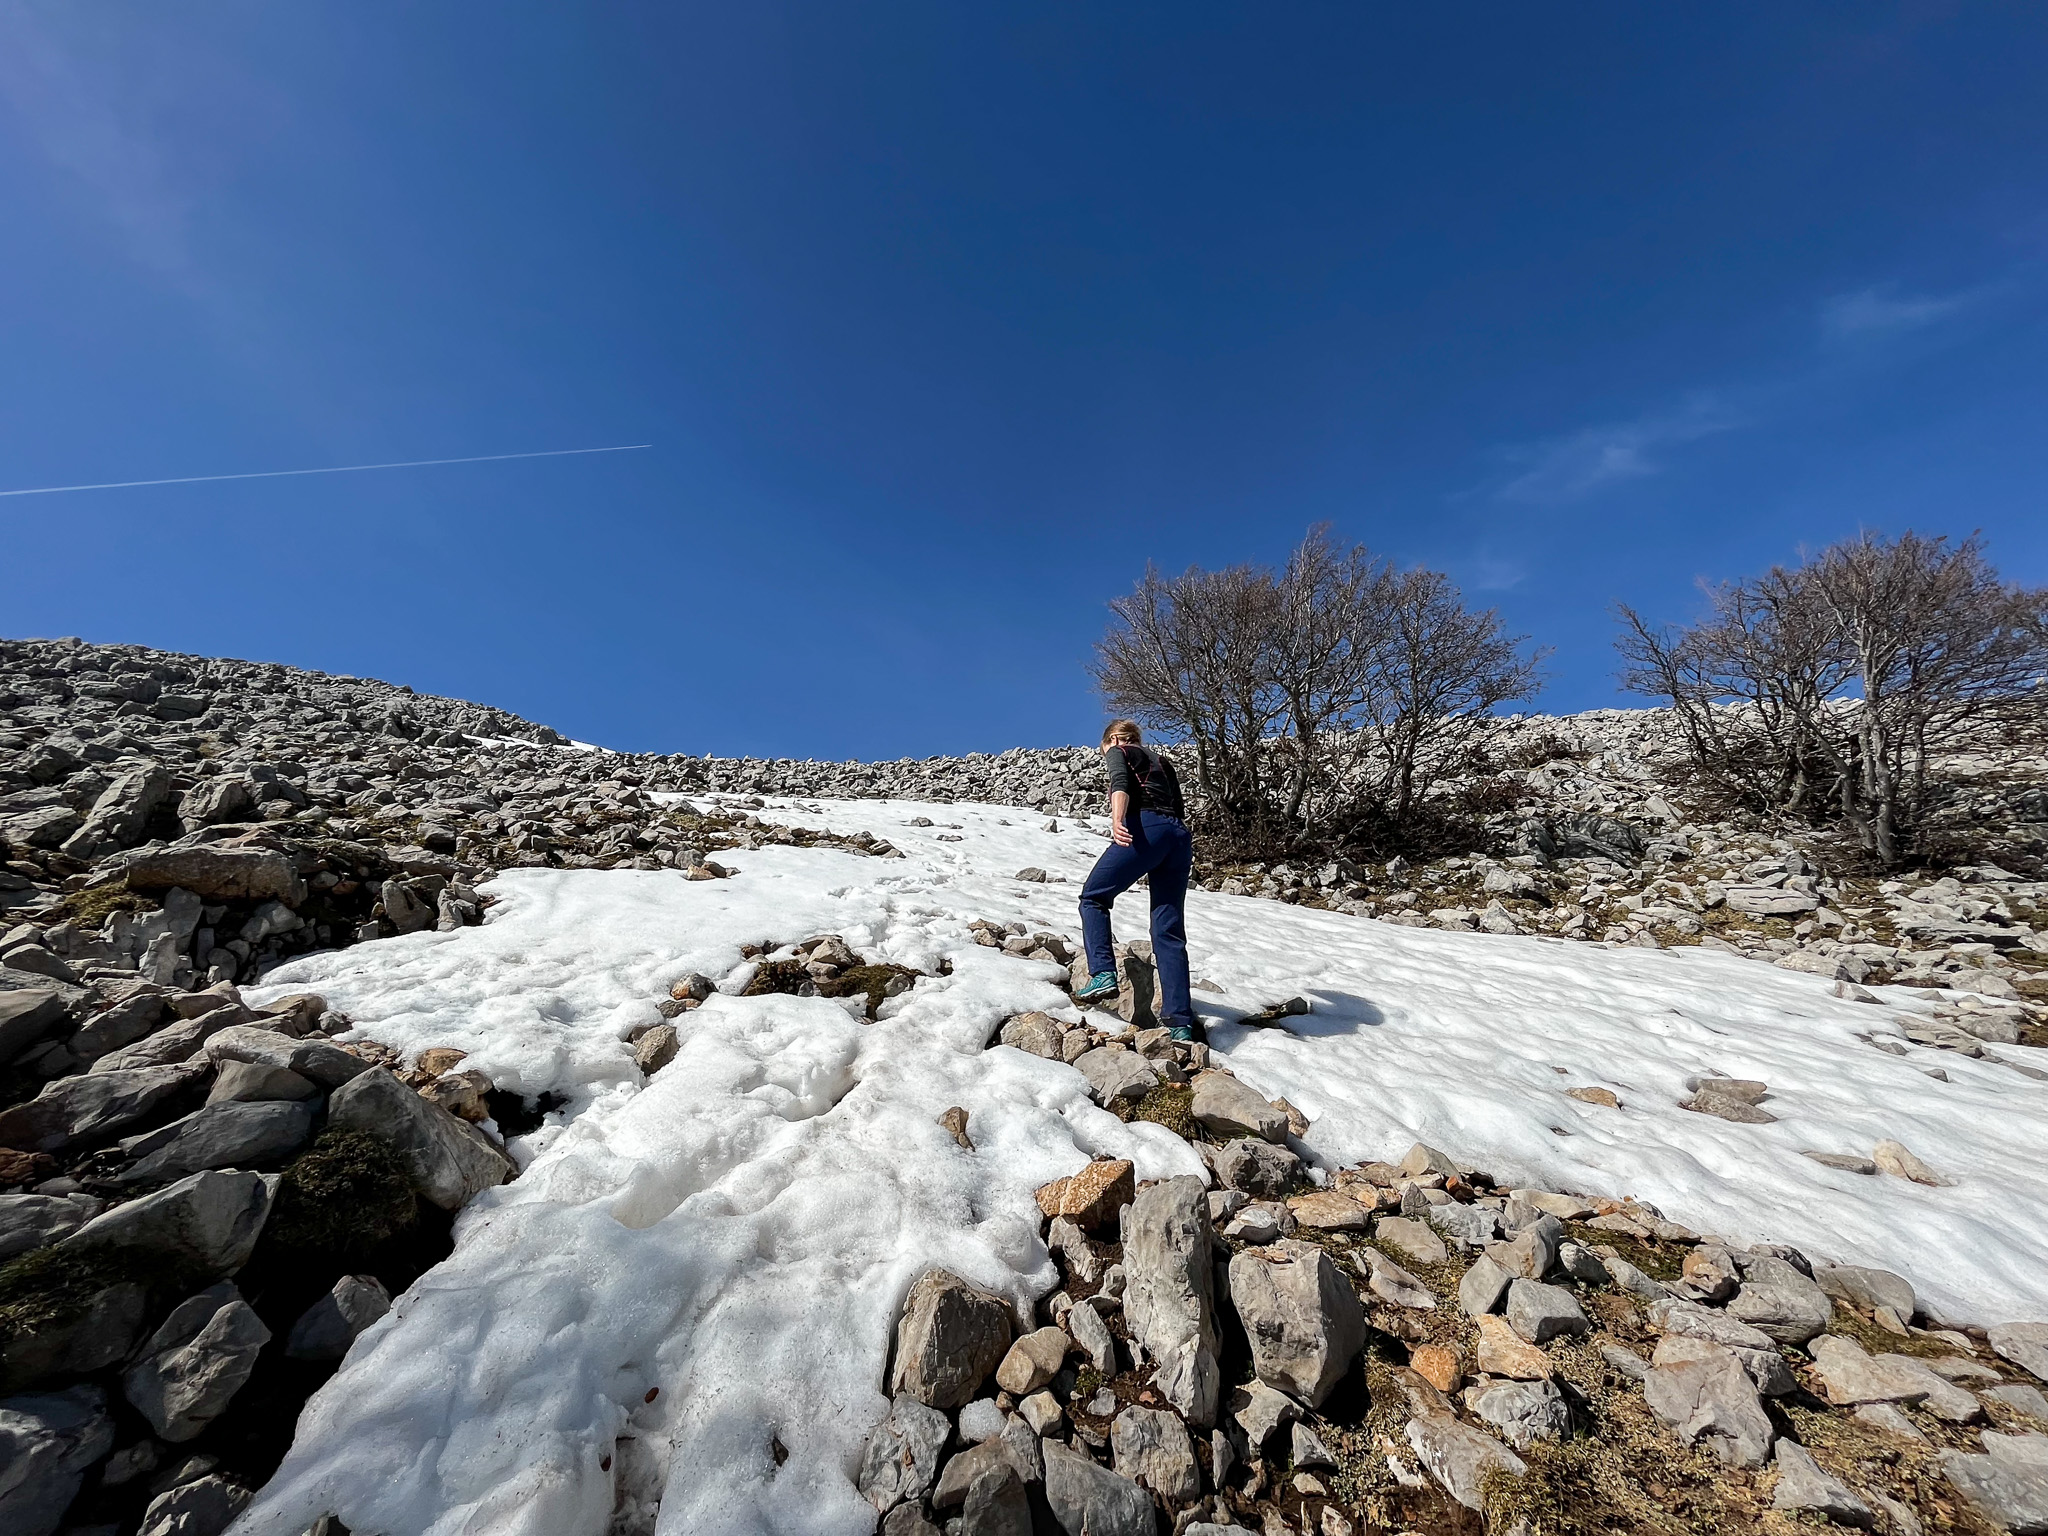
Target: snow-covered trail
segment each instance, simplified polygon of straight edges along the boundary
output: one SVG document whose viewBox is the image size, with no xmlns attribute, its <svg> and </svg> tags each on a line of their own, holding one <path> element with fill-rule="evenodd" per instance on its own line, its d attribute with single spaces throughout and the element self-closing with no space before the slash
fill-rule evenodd
<svg viewBox="0 0 2048 1536">
<path fill-rule="evenodd" d="M 738 877 L 694 884 L 671 872 L 511 871 L 485 927 L 395 939 L 294 963 L 257 995 L 317 988 L 373 1037 L 406 1050 L 454 1044 L 503 1087 L 570 1094 L 564 1120 L 513 1144 L 526 1171 L 464 1212 L 453 1257 L 410 1290 L 307 1406 L 292 1453 L 235 1530 L 292 1536 L 323 1511 L 376 1532 L 597 1536 L 619 1497 L 659 1500 L 658 1532 L 871 1532 L 874 1518 L 851 1484 L 863 1437 L 886 1406 L 881 1387 L 895 1308 L 916 1273 L 936 1262 L 1027 1303 L 1053 1280 L 1030 1191 L 1101 1150 L 1137 1159 L 1140 1178 L 1201 1170 L 1178 1138 L 1095 1109 L 1073 1069 L 981 1043 L 1005 1015 L 1064 1004 L 1047 967 L 973 945 L 965 924 L 978 916 L 1074 934 L 1077 884 L 1102 845 L 1099 832 L 999 806 L 772 801 L 768 819 L 887 836 L 905 860 L 779 847 L 732 854 Z M 2048 1149 L 2038 1132 L 2048 1087 L 1997 1066 L 1941 1054 L 1950 1083 L 1923 1075 L 1935 1054 L 1885 1055 L 1858 1036 L 1896 1033 L 1895 1008 L 1839 1002 L 1822 980 L 1702 951 L 1650 951 L 1411 929 L 1257 900 L 1196 893 L 1188 916 L 1200 1007 L 1226 1020 L 1298 991 L 1316 1004 L 1281 1030 L 1218 1025 L 1211 1038 L 1243 1078 L 1311 1116 L 1310 1146 L 1332 1164 L 1399 1154 L 1422 1138 L 1518 1182 L 1649 1199 L 1679 1222 L 1739 1239 L 1791 1240 L 1818 1256 L 1898 1268 L 1934 1306 L 1985 1322 L 2048 1314 Z M 935 973 L 868 1025 L 828 999 L 717 997 L 685 1020 L 679 1057 L 644 1087 L 623 1038 L 685 972 L 732 973 L 742 943 L 788 942 L 836 931 L 856 948 Z M 1688 1075 L 1762 1077 L 1778 1124 L 1738 1126 L 1676 1109 Z M 1958 1181 L 1945 1190 L 1831 1171 L 1800 1150 L 1862 1151 L 1889 1135 Z M 935 1123 L 950 1105 L 970 1110 L 971 1153 Z M 1620 1095 L 1619 1111 L 1566 1099 L 1563 1089 L 1595 1083 Z M 1031 864 L 1067 883 L 1017 882 Z"/>
</svg>

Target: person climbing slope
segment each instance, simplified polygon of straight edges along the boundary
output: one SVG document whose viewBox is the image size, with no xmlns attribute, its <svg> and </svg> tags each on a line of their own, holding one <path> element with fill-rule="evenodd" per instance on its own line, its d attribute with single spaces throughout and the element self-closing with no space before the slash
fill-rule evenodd
<svg viewBox="0 0 2048 1536">
<path fill-rule="evenodd" d="M 1104 731 L 1102 742 L 1110 779 L 1111 845 L 1099 858 L 1084 887 L 1079 905 L 1090 978 L 1071 995 L 1083 1005 L 1118 993 L 1112 941 L 1111 907 L 1116 898 L 1143 877 L 1149 880 L 1153 958 L 1158 978 L 1158 1016 L 1174 1040 L 1194 1039 L 1184 915 L 1185 898 L 1192 865 L 1192 842 L 1180 789 L 1172 765 L 1155 750 L 1145 746 L 1137 723 L 1114 719 Z"/>
</svg>

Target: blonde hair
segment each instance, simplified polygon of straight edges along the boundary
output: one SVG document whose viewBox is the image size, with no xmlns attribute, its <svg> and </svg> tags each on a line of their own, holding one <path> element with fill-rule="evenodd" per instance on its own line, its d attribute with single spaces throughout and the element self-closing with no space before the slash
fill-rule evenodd
<svg viewBox="0 0 2048 1536">
<path fill-rule="evenodd" d="M 1139 726 L 1135 721 L 1127 719 L 1117 719 L 1111 721 L 1104 730 L 1102 737 L 1102 745 L 1106 746 L 1117 741 L 1128 741 L 1133 743 L 1142 744 L 1142 734 Z"/>
</svg>

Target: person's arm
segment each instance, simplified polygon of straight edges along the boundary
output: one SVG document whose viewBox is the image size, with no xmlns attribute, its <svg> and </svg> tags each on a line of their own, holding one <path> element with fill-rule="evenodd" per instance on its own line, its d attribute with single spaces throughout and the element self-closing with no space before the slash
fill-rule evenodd
<svg viewBox="0 0 2048 1536">
<path fill-rule="evenodd" d="M 1127 825 L 1131 796 L 1126 790 L 1113 790 L 1110 797 L 1112 826 L 1110 834 L 1114 843 L 1123 846 L 1131 846 L 1132 836 Z"/>
</svg>

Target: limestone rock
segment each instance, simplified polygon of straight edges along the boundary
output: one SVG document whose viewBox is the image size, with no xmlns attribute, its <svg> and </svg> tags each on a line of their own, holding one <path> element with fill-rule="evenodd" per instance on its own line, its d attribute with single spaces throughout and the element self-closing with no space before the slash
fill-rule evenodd
<svg viewBox="0 0 2048 1536">
<path fill-rule="evenodd" d="M 1148 1061 L 1136 1052 L 1106 1047 L 1098 1047 L 1084 1052 L 1073 1064 L 1089 1082 L 1091 1094 L 1099 1104 L 1106 1105 L 1116 1099 L 1141 1100 L 1159 1081 L 1158 1073 Z"/>
<path fill-rule="evenodd" d="M 634 1043 L 633 1057 L 635 1065 L 644 1075 L 651 1077 L 675 1059 L 680 1046 L 679 1032 L 673 1023 L 664 1023 L 652 1027 Z"/>
<path fill-rule="evenodd" d="M 484 1134 L 439 1106 L 427 1102 L 386 1070 L 373 1068 L 353 1078 L 331 1095 L 328 1108 L 331 1128 L 366 1132 L 393 1144 L 418 1190 L 428 1199 L 445 1210 L 458 1210 L 477 1194 L 505 1182 L 514 1170 L 508 1158 Z"/>
<path fill-rule="evenodd" d="M 1212 1070 L 1195 1076 L 1190 1114 L 1206 1129 L 1220 1136 L 1249 1135 L 1276 1143 L 1283 1142 L 1289 1130 L 1286 1115 L 1230 1073 Z"/>
<path fill-rule="evenodd" d="M 1876 1522 L 1869 1506 L 1839 1479 L 1821 1469 L 1808 1450 L 1794 1442 L 1781 1439 L 1777 1446 L 1775 1461 L 1779 1478 L 1772 1499 L 1773 1509 L 1789 1511 L 1813 1511 L 1836 1523 L 1867 1528 Z"/>
<path fill-rule="evenodd" d="M 53 1152 L 109 1137 L 153 1113 L 159 1106 L 203 1080 L 204 1068 L 181 1064 L 66 1076 L 46 1084 L 35 1098 L 0 1112 L 0 1146 L 32 1152 Z"/>
<path fill-rule="evenodd" d="M 182 888 L 212 902 L 260 902 L 274 899 L 296 909 L 306 899 L 306 887 L 285 855 L 269 849 L 212 844 L 191 847 L 143 850 L 124 861 L 124 881 L 131 890 L 152 891 Z"/>
<path fill-rule="evenodd" d="M 1725 1464 L 1744 1468 L 1760 1468 L 1768 1457 L 1774 1432 L 1749 1376 L 1730 1354 L 1652 1369 L 1643 1382 L 1646 1405 L 1687 1443 L 1703 1443 Z"/>
<path fill-rule="evenodd" d="M 1124 1408 L 1110 1427 L 1115 1471 L 1173 1502 L 1188 1502 L 1201 1493 L 1201 1475 L 1186 1427 L 1179 1417 L 1167 1411 L 1135 1406 Z"/>
<path fill-rule="evenodd" d="M 0 1398 L 0 1527 L 14 1536 L 48 1536 L 57 1530 L 68 1507 L 80 1489 L 84 1473 L 112 1449 L 116 1430 L 106 1411 L 105 1394 L 98 1386 L 84 1385 L 61 1392 Z"/>
<path fill-rule="evenodd" d="M 1742 1285 L 1726 1308 L 1727 1315 L 1753 1327 L 1781 1345 L 1800 1346 L 1824 1332 L 1833 1316 L 1833 1304 L 1823 1290 L 1809 1280 L 1800 1285 L 1787 1280 L 1759 1284 L 1753 1280 Z"/>
<path fill-rule="evenodd" d="M 906 1394 L 897 1394 L 888 1413 L 867 1439 L 857 1477 L 858 1492 L 882 1515 L 906 1500 L 915 1505 L 933 1486 L 951 1427 L 944 1414 Z"/>
<path fill-rule="evenodd" d="M 1518 1335 L 1531 1344 L 1540 1344 L 1556 1337 L 1580 1335 L 1590 1330 L 1590 1322 L 1577 1300 L 1567 1288 L 1516 1278 L 1510 1283 L 1505 1311 L 1509 1324 Z"/>
<path fill-rule="evenodd" d="M 1521 1380 L 1543 1379 L 1551 1375 L 1551 1363 L 1544 1351 L 1520 1337 L 1505 1318 L 1497 1314 L 1482 1314 L 1476 1320 L 1479 1336 L 1475 1359 L 1476 1369 L 1483 1374 Z"/>
<path fill-rule="evenodd" d="M 946 1270 L 927 1269 L 911 1287 L 898 1328 L 892 1391 L 934 1408 L 953 1410 L 968 1402 L 1008 1350 L 1011 1340 L 1011 1309 L 1001 1297 L 979 1289 Z"/>
<path fill-rule="evenodd" d="M 1497 1440 L 1443 1412 L 1413 1417 L 1406 1426 L 1406 1437 L 1422 1465 L 1441 1487 L 1456 1501 L 1475 1512 L 1483 1509 L 1483 1484 L 1488 1474 L 1497 1470 L 1518 1478 L 1526 1474 L 1527 1464 Z"/>
<path fill-rule="evenodd" d="M 1460 1280 L 1458 1293 L 1461 1308 L 1468 1316 L 1479 1318 L 1496 1311 L 1504 1300 L 1514 1277 L 1487 1255 L 1480 1255 Z"/>
<path fill-rule="evenodd" d="M 1301 1179 L 1301 1161 L 1287 1148 L 1251 1138 L 1241 1138 L 1230 1143 L 1216 1154 L 1214 1165 L 1218 1178 L 1229 1187 L 1257 1196 L 1275 1198 L 1286 1194 Z"/>
<path fill-rule="evenodd" d="M 390 1311 L 390 1297 L 382 1283 L 372 1276 L 345 1276 L 297 1319 L 288 1337 L 286 1352 L 290 1358 L 308 1360 L 341 1360 L 357 1336 Z"/>
<path fill-rule="evenodd" d="M 1058 1327 L 1046 1327 L 1021 1336 L 1012 1343 L 996 1370 L 996 1378 L 1000 1387 L 1014 1396 L 1022 1396 L 1038 1390 L 1052 1380 L 1064 1362 L 1069 1340 L 1066 1333 Z"/>
<path fill-rule="evenodd" d="M 1551 1379 L 1492 1381 L 1473 1386 L 1466 1394 L 1466 1403 L 1473 1413 L 1493 1428 L 1516 1451 L 1526 1451 L 1535 1440 L 1561 1440 L 1571 1432 L 1571 1414 L 1561 1394 Z"/>
<path fill-rule="evenodd" d="M 175 1443 L 197 1437 L 248 1380 L 261 1348 L 272 1336 L 230 1283 L 223 1282 L 179 1304 L 146 1344 L 142 1356 L 123 1376 L 124 1394 L 160 1438 Z"/>
<path fill-rule="evenodd" d="M 1203 1181 L 1186 1174 L 1142 1188 L 1124 1214 L 1122 1232 L 1127 1276 L 1124 1311 L 1129 1332 L 1156 1364 L 1154 1386 L 1190 1423 L 1204 1428 L 1214 1423 L 1220 1384 L 1220 1345 L 1213 1290 L 1212 1236 Z"/>
<path fill-rule="evenodd" d="M 999 1034 L 999 1043 L 1051 1061 L 1061 1061 L 1062 1030 L 1056 1021 L 1042 1012 L 1028 1012 L 1011 1018 L 1004 1023 Z"/>
<path fill-rule="evenodd" d="M 0 1264 L 23 1253 L 55 1243 L 74 1232 L 99 1212 L 99 1202 L 87 1195 L 51 1196 L 29 1193 L 0 1195 Z"/>
<path fill-rule="evenodd" d="M 1374 1231 L 1374 1237 L 1379 1243 L 1393 1248 L 1405 1258 L 1421 1264 L 1439 1264 L 1448 1261 L 1449 1251 L 1439 1235 L 1427 1223 L 1405 1217 L 1386 1217 L 1379 1220 Z"/>
<path fill-rule="evenodd" d="M 271 1187 L 264 1177 L 252 1172 L 198 1172 L 163 1189 L 121 1205 L 92 1220 L 63 1242 L 65 1248 L 124 1247 L 162 1255 L 206 1275 L 225 1275 L 241 1267 L 252 1252 L 270 1209 Z"/>
<path fill-rule="evenodd" d="M 1287 1204 L 1300 1225 L 1321 1230 L 1362 1233 L 1369 1228 L 1373 1212 L 1339 1189 L 1320 1189 L 1289 1200 Z"/>
<path fill-rule="evenodd" d="M 1044 1443 L 1045 1498 L 1057 1523 L 1068 1536 L 1155 1536 L 1157 1524 L 1151 1495 L 1132 1481 L 1055 1442 Z"/>
<path fill-rule="evenodd" d="M 1255 1374 L 1261 1382 L 1294 1395 L 1312 1407 L 1319 1406 L 1350 1366 L 1364 1342 L 1365 1325 L 1355 1291 L 1320 1247 L 1285 1239 L 1262 1249 L 1241 1251 L 1230 1261 L 1229 1278 L 1232 1299 L 1249 1338 Z"/>
<path fill-rule="evenodd" d="M 1986 1431 L 1979 1437 L 1985 1453 L 1977 1456 L 1951 1450 L 1941 1452 L 1942 1471 L 1965 1501 L 1996 1526 L 2020 1536 L 2039 1536 L 2048 1530 L 2048 1436 L 2000 1434 Z"/>
<path fill-rule="evenodd" d="M 1988 1330 L 1988 1340 L 1993 1350 L 2002 1358 L 2028 1371 L 2036 1377 L 2048 1382 L 2048 1322 L 2016 1322 L 1997 1325 Z"/>
<path fill-rule="evenodd" d="M 1129 1159 L 1100 1158 L 1090 1162 L 1079 1173 L 1041 1188 L 1038 1194 L 1039 1207 L 1046 1216 L 1067 1219 L 1084 1228 L 1101 1229 L 1115 1225 L 1122 1209 L 1135 1198 L 1135 1167 Z"/>
<path fill-rule="evenodd" d="M 280 1163 L 311 1140 L 315 1107 L 308 1102 L 267 1101 L 211 1104 L 126 1144 L 123 1150 L 139 1159 L 119 1176 L 122 1184 L 145 1186 L 165 1183 L 202 1170 L 232 1167 L 259 1167 Z"/>
<path fill-rule="evenodd" d="M 1374 1294 L 1397 1305 L 1414 1310 L 1434 1310 L 1437 1303 L 1434 1293 L 1416 1277 L 1375 1249 L 1366 1249 L 1364 1257 L 1369 1273 L 1368 1285 Z"/>
<path fill-rule="evenodd" d="M 1882 1172 L 1930 1187 L 1948 1186 L 1952 1181 L 1937 1173 L 1902 1144 L 1892 1139 L 1878 1142 L 1871 1157 Z"/>
<path fill-rule="evenodd" d="M 210 1035 L 204 1046 L 205 1055 L 214 1062 L 240 1061 L 289 1070 L 325 1088 L 339 1088 L 370 1070 L 369 1062 L 324 1040 L 299 1038 L 253 1025 L 234 1025 Z"/>
<path fill-rule="evenodd" d="M 211 1474 L 181 1483 L 159 1495 L 148 1506 L 137 1536 L 220 1536 L 252 1498 L 250 1491 L 222 1475 Z M 316 1525 L 307 1536 L 329 1536 Z"/>
<path fill-rule="evenodd" d="M 319 1093 L 318 1086 L 305 1077 L 288 1069 L 241 1061 L 220 1062 L 206 1105 L 233 1103 L 288 1102 L 310 1099 Z"/>
<path fill-rule="evenodd" d="M 1865 1311 L 1872 1311 L 1881 1306 L 1891 1307 L 1901 1318 L 1909 1319 L 1916 1315 L 1918 1308 L 1917 1296 L 1911 1283 L 1903 1277 L 1887 1271 L 1857 1266 L 1820 1264 L 1815 1267 L 1814 1279 L 1824 1293 Z"/>
</svg>

